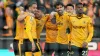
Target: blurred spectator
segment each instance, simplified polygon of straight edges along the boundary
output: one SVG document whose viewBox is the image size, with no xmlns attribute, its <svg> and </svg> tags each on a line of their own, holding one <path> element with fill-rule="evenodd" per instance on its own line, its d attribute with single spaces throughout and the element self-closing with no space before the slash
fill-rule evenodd
<svg viewBox="0 0 100 56">
<path fill-rule="evenodd" d="M 44 3 L 46 10 L 46 12 L 47 14 L 55 10 L 54 9 L 52 2 L 53 4 L 53 0 L 45 0 Z"/>
<path fill-rule="evenodd" d="M 100 17 L 100 0 L 96 1 L 95 1 L 93 5 L 94 9 L 94 13 L 96 17 Z"/>
<path fill-rule="evenodd" d="M 7 5 L 11 5 L 15 3 L 11 1 L 13 0 L 6 0 L 5 4 L 4 2 L 5 8 Z"/>
<path fill-rule="evenodd" d="M 94 14 L 93 1 L 91 0 L 78 0 L 83 4 L 84 8 L 84 13 L 89 16 L 93 19 L 94 18 Z"/>
<path fill-rule="evenodd" d="M 0 0 L 0 8 L 3 8 L 4 6 L 4 5 L 3 1 Z"/>
<path fill-rule="evenodd" d="M 87 15 L 91 17 L 93 20 L 95 15 L 94 14 L 93 2 L 92 0 L 89 0 L 91 1 L 87 1 L 89 2 L 88 5 L 88 10 Z"/>
<path fill-rule="evenodd" d="M 29 9 L 28 8 L 28 4 L 30 1 L 28 0 L 24 0 L 22 4 L 25 10 Z"/>
<path fill-rule="evenodd" d="M 2 8 L 0 8 L 0 36 L 1 36 L 3 32 L 4 22 L 4 13 Z"/>
<path fill-rule="evenodd" d="M 62 0 L 62 2 L 64 5 L 65 6 L 69 3 L 73 2 L 70 0 Z"/>
<path fill-rule="evenodd" d="M 74 4 L 76 4 L 80 2 L 80 0 L 72 0 L 71 2 Z"/>
<path fill-rule="evenodd" d="M 17 0 L 16 5 L 17 7 L 21 5 L 23 2 L 23 0 Z"/>
<path fill-rule="evenodd" d="M 74 4 L 74 5 L 79 2 L 81 2 L 84 6 L 84 13 L 89 16 L 93 19 L 94 19 L 95 32 L 94 30 L 95 33 L 96 31 L 95 36 L 99 37 L 96 35 L 99 35 L 99 32 L 100 28 L 99 30 L 100 23 L 99 25 L 100 20 L 99 22 L 100 18 L 99 20 L 100 16 L 100 0 L 0 0 L 0 35 L 2 32 L 3 31 L 4 33 L 5 31 L 6 35 L 7 36 L 11 36 L 12 35 L 11 31 L 12 33 L 12 28 L 14 32 L 13 32 L 15 35 L 14 31 L 15 33 L 16 25 L 16 20 L 19 13 L 20 15 L 21 11 L 23 11 L 25 8 L 25 12 L 26 11 L 28 7 L 28 3 L 33 2 L 37 2 L 38 6 L 38 9 L 42 10 L 44 13 L 50 13 L 50 12 L 55 10 L 53 4 L 54 6 L 55 2 L 59 1 L 63 3 L 65 5 L 69 4 L 70 3 Z M 4 31 L 3 30 L 2 31 L 1 30 L 2 29 L 4 28 Z M 9 22 L 10 19 L 10 24 Z M 8 34 L 9 32 L 9 35 L 7 35 Z M 22 6 L 24 7 L 21 7 Z M 4 34 L 3 35 L 4 37 Z"/>
<path fill-rule="evenodd" d="M 16 0 L 10 0 L 15 3 L 18 1 Z"/>
<path fill-rule="evenodd" d="M 94 9 L 94 13 L 96 17 L 95 16 L 94 23 L 94 37 L 95 37 L 99 38 L 100 36 L 100 0 L 96 0 L 98 1 L 95 1 L 93 5 Z"/>
<path fill-rule="evenodd" d="M 95 37 L 99 38 L 100 36 L 100 17 L 96 17 L 98 18 L 94 19 L 94 23 L 95 21 L 94 26 L 94 37 Z"/>
<path fill-rule="evenodd" d="M 12 36 L 13 34 L 12 27 L 13 29 L 13 18 L 12 14 L 13 16 L 13 11 L 10 6 L 8 6 L 5 8 L 5 12 L 6 22 L 6 26 L 5 24 L 4 29 L 8 30 L 8 33 L 5 33 L 1 35 L 3 36 Z"/>
</svg>

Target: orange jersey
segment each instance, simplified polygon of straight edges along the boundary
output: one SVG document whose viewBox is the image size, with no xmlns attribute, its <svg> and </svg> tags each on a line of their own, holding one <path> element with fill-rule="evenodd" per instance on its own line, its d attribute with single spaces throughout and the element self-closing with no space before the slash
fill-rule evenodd
<svg viewBox="0 0 100 56">
<path fill-rule="evenodd" d="M 69 25 L 70 23 L 71 34 L 70 32 L 71 41 L 72 43 L 70 44 L 74 45 L 78 47 L 82 47 L 83 42 L 87 42 L 87 43 L 91 41 L 93 34 L 93 25 L 92 20 L 89 16 L 83 15 L 84 16 L 80 19 L 78 19 L 77 15 L 72 15 L 71 17 L 70 15 Z"/>
<path fill-rule="evenodd" d="M 11 28 L 13 27 L 13 18 L 11 16 L 7 15 L 6 16 L 6 22 L 8 27 Z"/>
<path fill-rule="evenodd" d="M 55 43 L 56 42 L 57 34 L 58 28 L 57 30 L 57 25 L 52 23 L 50 19 L 46 22 L 46 42 L 49 43 Z"/>
<path fill-rule="evenodd" d="M 62 16 L 59 16 L 58 12 L 57 14 L 56 12 L 56 16 L 55 14 L 57 25 L 58 31 L 57 35 L 58 33 L 57 38 L 57 43 L 66 44 L 68 44 L 68 39 L 66 35 L 66 30 L 68 27 L 68 22 L 69 16 L 68 18 L 68 13 L 64 12 Z"/>
</svg>

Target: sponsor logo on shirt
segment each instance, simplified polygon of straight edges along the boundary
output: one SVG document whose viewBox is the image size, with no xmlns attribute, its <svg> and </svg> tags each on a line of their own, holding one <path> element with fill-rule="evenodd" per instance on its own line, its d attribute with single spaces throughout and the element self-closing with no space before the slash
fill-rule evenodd
<svg viewBox="0 0 100 56">
<path fill-rule="evenodd" d="M 80 28 L 84 29 L 86 27 L 82 26 L 73 26 L 73 28 L 78 29 L 76 28 Z"/>
</svg>

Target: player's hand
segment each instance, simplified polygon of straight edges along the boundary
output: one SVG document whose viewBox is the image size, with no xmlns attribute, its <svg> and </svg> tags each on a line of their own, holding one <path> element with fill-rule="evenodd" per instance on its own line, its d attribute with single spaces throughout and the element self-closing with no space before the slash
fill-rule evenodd
<svg viewBox="0 0 100 56">
<path fill-rule="evenodd" d="M 4 26 L 4 29 L 8 29 L 8 26 Z"/>
<path fill-rule="evenodd" d="M 55 24 L 56 24 L 56 20 L 55 15 L 51 20 L 52 23 Z"/>
<path fill-rule="evenodd" d="M 82 47 L 85 48 L 87 47 L 88 43 L 87 42 L 83 42 Z"/>
<path fill-rule="evenodd" d="M 50 15 L 50 19 L 52 19 L 56 13 L 57 12 L 51 12 Z"/>
<path fill-rule="evenodd" d="M 34 17 L 36 16 L 32 13 L 29 13 L 30 16 Z"/>
<path fill-rule="evenodd" d="M 54 15 L 57 13 L 53 11 L 53 13 L 52 11 L 50 15 L 54 16 Z"/>
<path fill-rule="evenodd" d="M 34 43 L 32 43 L 32 51 L 36 50 L 34 49 L 36 48 Z"/>
</svg>

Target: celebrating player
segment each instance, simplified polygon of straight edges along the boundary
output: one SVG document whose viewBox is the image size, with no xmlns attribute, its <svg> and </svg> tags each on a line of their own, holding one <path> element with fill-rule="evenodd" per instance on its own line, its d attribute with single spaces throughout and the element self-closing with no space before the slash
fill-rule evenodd
<svg viewBox="0 0 100 56">
<path fill-rule="evenodd" d="M 69 23 L 71 27 L 70 26 L 71 33 L 70 31 L 71 42 L 71 46 L 72 56 L 87 56 L 88 48 L 87 50 L 88 44 L 92 39 L 93 33 L 93 26 L 92 19 L 88 16 L 84 14 L 83 13 L 83 5 L 81 3 L 77 3 L 79 4 L 76 4 L 76 14 L 75 15 L 71 15 L 69 21 Z"/>
<path fill-rule="evenodd" d="M 68 52 L 68 39 L 66 35 L 66 30 L 68 27 L 68 20 L 69 16 L 68 18 L 68 13 L 64 11 L 64 7 L 62 3 L 60 2 L 56 2 L 55 6 L 56 10 L 55 8 L 56 12 L 52 12 L 51 14 L 51 18 L 55 16 L 57 25 L 58 32 L 57 33 L 57 40 L 56 38 L 57 45 L 55 46 L 57 46 L 56 50 L 56 54 L 54 54 L 60 56 L 64 56 L 68 55 L 67 50 Z"/>
</svg>

